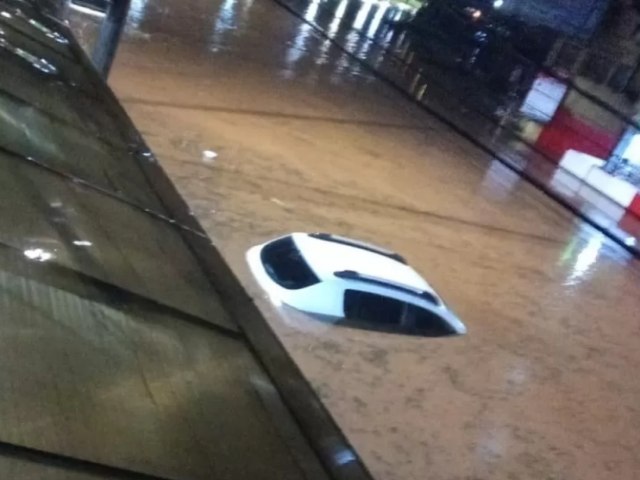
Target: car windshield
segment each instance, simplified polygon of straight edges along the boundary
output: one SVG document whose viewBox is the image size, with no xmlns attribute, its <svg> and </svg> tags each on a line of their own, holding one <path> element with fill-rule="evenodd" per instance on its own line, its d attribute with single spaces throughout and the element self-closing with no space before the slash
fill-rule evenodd
<svg viewBox="0 0 640 480">
<path fill-rule="evenodd" d="M 436 313 L 424 308 L 389 297 L 373 293 L 349 289 L 345 291 L 344 304 L 345 318 L 342 324 L 361 328 L 434 337 L 452 335 L 456 334 L 455 330 L 450 326 L 448 322 Z"/>
<path fill-rule="evenodd" d="M 310 268 L 293 241 L 292 237 L 285 237 L 271 243 L 264 247 L 261 256 L 262 261 L 266 271 L 273 281 L 284 288 L 293 290 L 307 287 L 319 282 L 318 278 Z"/>
</svg>

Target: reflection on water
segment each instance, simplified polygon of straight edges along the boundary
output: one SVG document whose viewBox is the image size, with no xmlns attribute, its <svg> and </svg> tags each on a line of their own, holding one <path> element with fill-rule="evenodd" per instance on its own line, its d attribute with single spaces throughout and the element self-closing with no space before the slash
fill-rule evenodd
<svg viewBox="0 0 640 480">
<path fill-rule="evenodd" d="M 210 49 L 215 52 L 228 43 L 232 33 L 241 30 L 248 22 L 251 9 L 254 4 L 254 0 L 224 0 L 216 14 L 213 16 L 214 22 L 209 44 Z"/>
<path fill-rule="evenodd" d="M 295 65 L 302 57 L 305 53 L 307 40 L 312 36 L 314 28 L 308 23 L 301 23 L 297 32 L 294 40 L 289 48 L 287 49 L 285 58 L 286 70 L 284 74 L 284 78 L 291 78 L 294 74 L 293 69 Z M 309 5 L 305 11 L 304 18 L 309 21 L 313 20 L 317 14 L 319 8 L 320 0 L 313 0 Z"/>
<path fill-rule="evenodd" d="M 238 0 L 226 0 L 222 3 L 214 24 L 211 40 L 211 46 L 214 50 L 220 47 L 224 42 L 227 32 L 236 28 L 237 28 L 236 22 L 236 18 L 237 11 L 236 11 Z"/>
<path fill-rule="evenodd" d="M 306 55 L 311 60 L 305 65 L 306 69 L 310 63 L 318 67 L 328 63 L 328 56 L 333 40 L 338 35 L 343 35 L 342 46 L 360 58 L 366 59 L 377 49 L 374 64 L 383 61 L 378 43 L 380 39 L 374 42 L 371 38 L 381 34 L 387 40 L 391 38 L 389 34 L 388 22 L 393 18 L 399 18 L 404 12 L 394 7 L 385 1 L 365 0 L 357 3 L 347 0 L 333 3 L 314 0 L 307 4 L 302 14 L 305 21 L 298 26 L 295 37 L 285 52 L 285 70 L 282 77 L 290 79 L 297 75 L 297 65 Z M 352 62 L 348 53 L 340 52 L 338 58 L 332 62 L 333 67 L 329 79 L 332 84 L 340 83 L 345 80 L 344 75 L 347 71 L 349 77 L 357 76 L 361 70 L 361 66 Z M 321 29 L 329 38 L 324 39 L 318 48 L 309 49 L 309 42 L 318 37 L 317 28 Z M 315 79 L 318 75 L 317 67 L 310 75 Z M 355 4 L 357 9 L 349 8 Z"/>
<path fill-rule="evenodd" d="M 354 63 L 353 65 L 351 57 L 348 53 L 344 52 L 340 56 L 334 63 L 334 69 L 328 81 L 332 84 L 338 84 L 342 83 L 342 81 L 347 79 L 347 76 L 344 75 L 345 72 L 349 71 L 349 77 L 356 76 L 358 67 Z"/>
<path fill-rule="evenodd" d="M 137 30 L 139 27 L 146 14 L 148 0 L 131 0 L 131 2 L 128 16 L 127 21 L 130 27 Z"/>
<path fill-rule="evenodd" d="M 305 21 L 296 24 L 294 38 L 286 39 L 274 48 L 282 52 L 283 67 L 280 74 L 283 78 L 292 79 L 301 74 L 309 81 L 319 81 L 321 77 L 328 78 L 331 83 L 340 83 L 352 77 L 359 75 L 363 66 L 351 63 L 349 56 L 334 46 L 335 36 L 341 36 L 349 45 L 344 45 L 351 53 L 376 65 L 384 60 L 383 50 L 391 40 L 397 42 L 399 35 L 395 35 L 391 23 L 409 13 L 385 0 L 310 0 L 302 2 L 300 14 Z M 258 6 L 253 0 L 224 0 L 213 5 L 210 14 L 212 28 L 205 33 L 207 50 L 216 53 L 222 48 L 229 50 L 233 43 L 244 41 L 246 30 L 256 28 L 249 25 L 250 17 Z M 134 31 L 149 25 L 145 30 L 151 32 L 162 27 L 153 23 L 159 21 L 164 25 L 172 16 L 170 9 L 162 2 L 152 3 L 147 0 L 132 0 L 127 26 Z M 322 66 L 332 65 L 331 71 L 322 72 Z"/>
<path fill-rule="evenodd" d="M 568 286 L 577 285 L 586 279 L 592 272 L 592 267 L 594 267 L 598 258 L 601 249 L 605 243 L 606 238 L 600 233 L 593 233 L 585 246 L 576 257 L 573 267 L 564 285 Z"/>
<path fill-rule="evenodd" d="M 349 0 L 342 0 L 334 2 L 324 2 L 320 0 L 313 0 L 307 4 L 301 14 L 305 21 L 298 27 L 295 38 L 285 53 L 286 72 L 283 77 L 292 78 L 297 75 L 296 66 L 308 54 L 310 62 L 305 65 L 307 69 L 309 63 L 318 66 L 328 63 L 327 56 L 332 44 L 338 37 L 342 37 L 338 44 L 350 53 L 341 53 L 332 63 L 333 67 L 329 75 L 329 83 L 338 84 L 361 74 L 362 66 L 351 61 L 350 55 L 354 55 L 377 68 L 384 59 L 386 49 L 397 50 L 397 45 L 402 40 L 401 35 L 395 33 L 392 23 L 408 14 L 408 12 L 386 1 L 368 0 L 357 1 Z M 318 36 L 314 31 L 318 27 L 328 38 L 323 41 L 319 49 L 308 49 L 310 39 Z M 319 74 L 316 68 L 311 74 L 315 78 Z"/>
</svg>

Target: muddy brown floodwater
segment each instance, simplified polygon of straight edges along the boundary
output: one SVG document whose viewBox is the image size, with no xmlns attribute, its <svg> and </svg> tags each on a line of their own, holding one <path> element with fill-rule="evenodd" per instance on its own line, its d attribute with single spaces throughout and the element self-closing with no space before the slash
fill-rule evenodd
<svg viewBox="0 0 640 480">
<path fill-rule="evenodd" d="M 635 479 L 640 471 L 640 375 L 640 350 L 637 346 L 640 320 L 640 267 L 627 253 L 370 75 L 343 52 L 270 0 L 135 0 L 110 83 L 186 200 L 263 310 L 270 323 L 372 471 L 379 480 L 470 479 Z M 288 310 L 272 308 L 252 280 L 243 257 L 248 247 L 290 231 L 327 231 L 372 241 L 402 253 L 437 288 L 465 322 L 470 334 L 454 339 L 411 338 L 330 327 Z"/>
</svg>

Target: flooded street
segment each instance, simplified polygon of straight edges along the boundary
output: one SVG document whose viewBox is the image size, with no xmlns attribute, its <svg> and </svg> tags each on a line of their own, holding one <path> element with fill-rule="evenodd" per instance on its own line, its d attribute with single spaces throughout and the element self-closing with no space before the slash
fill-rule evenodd
<svg viewBox="0 0 640 480">
<path fill-rule="evenodd" d="M 268 320 L 376 478 L 381 480 L 526 479 L 635 479 L 640 468 L 636 447 L 640 440 L 640 381 L 635 371 L 640 367 L 640 264 L 619 247 L 396 92 L 307 23 L 302 22 L 272 0 L 133 0 L 129 22 L 109 82 L 193 211 L 264 312 Z M 362 239 L 400 252 L 443 296 L 470 329 L 465 337 L 437 339 L 403 337 L 327 326 L 289 310 L 272 307 L 251 278 L 243 255 L 250 246 L 291 231 L 325 231 Z M 333 18 L 321 18 L 327 29 L 354 26 L 379 35 L 396 12 L 378 4 L 341 1 Z"/>
</svg>

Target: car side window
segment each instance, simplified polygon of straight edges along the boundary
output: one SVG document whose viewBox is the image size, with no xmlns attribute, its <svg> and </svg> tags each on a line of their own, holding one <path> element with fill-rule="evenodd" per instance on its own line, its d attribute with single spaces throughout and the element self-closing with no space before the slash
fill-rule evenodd
<svg viewBox="0 0 640 480">
<path fill-rule="evenodd" d="M 381 331 L 431 337 L 439 337 L 457 334 L 452 326 L 444 319 L 436 313 L 424 308 L 382 295 L 356 290 L 346 289 L 344 299 L 345 320 L 341 322 L 343 325 Z"/>
<path fill-rule="evenodd" d="M 296 246 L 291 237 L 287 237 L 275 241 L 265 246 L 262 251 L 261 258 L 266 271 L 272 280 L 284 288 L 293 290 L 307 287 L 319 283 L 319 279 L 311 269 Z"/>
<path fill-rule="evenodd" d="M 427 309 L 412 305 L 407 305 L 407 316 L 417 333 L 424 336 L 435 337 L 453 335 L 456 333 L 452 326 L 438 314 Z"/>
<path fill-rule="evenodd" d="M 395 299 L 368 292 L 347 289 L 345 292 L 344 304 L 345 318 L 349 320 L 371 324 L 372 327 L 394 327 L 399 325 L 404 307 L 404 303 Z"/>
</svg>

